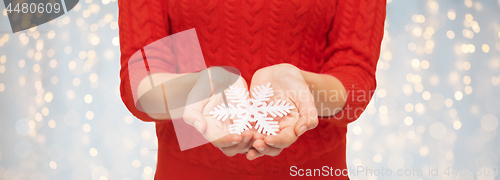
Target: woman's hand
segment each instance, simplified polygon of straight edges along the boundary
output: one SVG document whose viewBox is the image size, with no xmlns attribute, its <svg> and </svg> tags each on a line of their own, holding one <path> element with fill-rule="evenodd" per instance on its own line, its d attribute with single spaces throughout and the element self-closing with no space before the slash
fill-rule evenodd
<svg viewBox="0 0 500 180">
<path fill-rule="evenodd" d="M 247 88 L 247 85 L 244 79 L 238 75 L 219 67 L 212 67 L 201 73 L 201 74 L 193 88 L 189 94 L 187 100 L 187 105 L 183 112 L 183 118 L 186 123 L 193 126 L 209 141 L 216 147 L 220 148 L 225 155 L 229 156 L 233 156 L 239 153 L 245 153 L 252 147 L 253 137 L 256 132 L 255 130 L 250 130 L 244 131 L 241 135 L 235 134 L 230 134 L 229 128 L 231 121 L 229 118 L 223 121 L 217 119 L 208 113 L 216 107 L 216 106 L 229 103 L 225 98 L 223 93 L 212 94 L 215 92 L 223 92 L 230 85 Z M 209 97 L 208 99 L 203 97 Z"/>
<path fill-rule="evenodd" d="M 290 64 L 279 64 L 272 66 L 266 67 L 259 70 L 253 76 L 251 84 L 252 88 L 255 86 L 264 85 L 270 82 L 274 91 L 274 95 L 271 100 L 275 100 L 280 99 L 289 102 L 296 107 L 286 116 L 276 119 L 280 127 L 280 130 L 277 135 L 271 136 L 264 136 L 260 134 L 253 135 L 255 140 L 252 145 L 254 149 L 250 149 L 246 155 L 247 159 L 252 160 L 264 155 L 276 156 L 280 154 L 283 149 L 288 147 L 296 141 L 298 137 L 306 131 L 315 128 L 318 124 L 318 118 L 316 106 L 311 92 L 306 82 L 303 77 L 300 69 Z"/>
</svg>

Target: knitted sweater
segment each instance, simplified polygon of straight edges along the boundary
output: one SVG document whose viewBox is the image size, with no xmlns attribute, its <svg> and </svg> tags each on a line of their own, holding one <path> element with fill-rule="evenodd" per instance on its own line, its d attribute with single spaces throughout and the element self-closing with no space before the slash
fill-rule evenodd
<svg viewBox="0 0 500 180">
<path fill-rule="evenodd" d="M 144 121 L 154 120 L 135 107 L 131 87 L 137 87 L 137 83 L 144 77 L 137 77 L 130 79 L 128 72 L 135 64 L 128 62 L 133 54 L 150 43 L 174 33 L 195 28 L 207 66 L 229 65 L 239 69 L 243 78 L 249 83 L 254 72 L 261 68 L 280 63 L 289 63 L 307 71 L 331 75 L 339 79 L 345 86 L 348 96 L 344 109 L 334 117 L 320 118 L 318 126 L 299 137 L 297 141 L 276 157 L 265 156 L 249 162 L 242 153 L 232 157 L 228 157 L 210 143 L 184 151 L 180 151 L 173 125 L 171 120 L 155 121 L 159 148 L 156 179 L 227 179 L 231 178 L 256 179 L 288 179 L 292 177 L 314 175 L 318 178 L 319 172 L 307 174 L 307 169 L 320 169 L 325 176 L 324 166 L 328 166 L 328 179 L 347 179 L 346 176 L 335 176 L 335 169 L 346 170 L 346 142 L 347 124 L 357 119 L 369 102 L 376 87 L 375 72 L 384 30 L 385 10 L 386 0 L 133 0 L 119 0 L 119 20 L 121 59 L 121 97 L 128 109 L 138 118 Z M 150 67 L 163 68 L 160 63 L 149 62 Z"/>
</svg>

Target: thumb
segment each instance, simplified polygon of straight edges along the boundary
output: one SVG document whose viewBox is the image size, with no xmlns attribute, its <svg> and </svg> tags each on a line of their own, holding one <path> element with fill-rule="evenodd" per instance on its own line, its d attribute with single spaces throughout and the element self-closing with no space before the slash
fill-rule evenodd
<svg viewBox="0 0 500 180">
<path fill-rule="evenodd" d="M 302 102 L 299 106 L 301 107 L 297 107 L 299 112 L 299 118 L 294 128 L 296 135 L 298 136 L 302 135 L 305 131 L 312 129 L 313 129 L 317 126 L 319 121 L 318 118 L 318 113 L 316 108 L 314 102 L 310 101 L 305 101 L 307 102 Z"/>
<path fill-rule="evenodd" d="M 203 134 L 206 130 L 206 122 L 201 110 L 198 110 L 195 106 L 199 103 L 194 103 L 196 104 L 193 104 L 186 106 L 183 117 L 183 119 L 187 124 L 191 125 L 196 128 L 199 132 Z"/>
</svg>

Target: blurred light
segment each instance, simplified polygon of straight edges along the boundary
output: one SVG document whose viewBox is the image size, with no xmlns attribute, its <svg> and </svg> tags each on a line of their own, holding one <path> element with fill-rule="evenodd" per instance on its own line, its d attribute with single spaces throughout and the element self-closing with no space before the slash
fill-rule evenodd
<svg viewBox="0 0 500 180">
<path fill-rule="evenodd" d="M 39 72 L 41 68 L 39 64 L 35 64 L 33 67 L 33 71 L 36 73 L 38 73 Z"/>
<path fill-rule="evenodd" d="M 427 5 L 428 5 L 430 9 L 434 10 L 438 10 L 439 8 L 439 6 L 437 2 L 433 1 L 427 1 Z"/>
<path fill-rule="evenodd" d="M 452 151 L 448 151 L 450 152 L 447 152 L 445 156 L 446 156 L 446 159 L 451 160 L 454 158 L 454 153 Z"/>
<path fill-rule="evenodd" d="M 46 107 L 44 107 L 41 112 L 42 112 L 43 116 L 48 116 L 50 112 L 48 108 Z"/>
<path fill-rule="evenodd" d="M 469 51 L 468 46 L 465 44 L 464 43 L 461 47 L 462 52 L 464 53 L 468 53 Z"/>
<path fill-rule="evenodd" d="M 80 51 L 79 56 L 80 59 L 85 59 L 87 56 L 87 52 L 85 51 Z"/>
<path fill-rule="evenodd" d="M 407 138 L 410 139 L 414 139 L 416 135 L 415 132 L 416 131 L 411 130 L 407 132 Z"/>
<path fill-rule="evenodd" d="M 373 158 L 373 161 L 376 163 L 380 163 L 382 160 L 383 159 L 381 155 L 380 154 L 376 154 Z"/>
<path fill-rule="evenodd" d="M 425 132 L 425 127 L 423 125 L 419 125 L 417 128 L 417 133 L 422 134 Z"/>
<path fill-rule="evenodd" d="M 409 103 L 408 102 L 405 106 L 405 110 L 408 112 L 412 112 L 414 108 L 413 104 Z"/>
<path fill-rule="evenodd" d="M 67 54 L 70 54 L 72 50 L 72 47 L 71 46 L 67 46 L 64 48 L 64 52 Z"/>
<path fill-rule="evenodd" d="M 429 65 L 429 61 L 425 60 L 423 60 L 420 64 L 420 66 L 424 69 L 428 69 L 430 64 Z"/>
<path fill-rule="evenodd" d="M 458 113 L 457 110 L 453 109 L 452 108 L 449 112 L 449 116 L 453 118 L 457 117 Z"/>
<path fill-rule="evenodd" d="M 353 134 L 357 135 L 361 134 L 362 130 L 362 128 L 358 126 L 356 126 L 351 130 L 353 130 Z M 145 139 L 147 139 L 146 137 Z M 144 131 L 143 132 L 144 134 Z"/>
<path fill-rule="evenodd" d="M 75 96 L 75 92 L 73 90 L 69 90 L 69 92 L 68 90 L 66 95 L 68 99 L 73 99 Z"/>
<path fill-rule="evenodd" d="M 455 10 L 451 9 L 450 9 L 447 14 L 447 17 L 451 20 L 455 20 L 456 16 Z"/>
<path fill-rule="evenodd" d="M 70 61 L 68 65 L 68 67 L 70 70 L 74 70 L 75 69 L 77 64 L 76 63 L 75 61 Z"/>
<path fill-rule="evenodd" d="M 91 12 L 90 10 L 84 10 L 82 14 L 83 17 L 86 18 L 90 16 Z"/>
<path fill-rule="evenodd" d="M 474 2 L 474 6 L 475 10 L 480 11 L 482 10 L 482 6 L 480 2 Z"/>
<path fill-rule="evenodd" d="M 481 127 L 486 131 L 495 131 L 498 126 L 498 119 L 495 115 L 489 114 L 485 114 L 481 119 Z"/>
<path fill-rule="evenodd" d="M 97 149 L 93 148 L 92 147 L 89 151 L 89 154 L 93 157 L 94 157 L 98 155 L 98 153 Z"/>
<path fill-rule="evenodd" d="M 137 159 L 133 160 L 132 163 L 133 167 L 137 168 L 141 166 L 141 162 Z"/>
<path fill-rule="evenodd" d="M 118 37 L 114 37 L 112 40 L 112 43 L 114 46 L 118 46 L 119 44 L 119 38 Z"/>
<path fill-rule="evenodd" d="M 405 125 L 409 126 L 412 125 L 413 121 L 413 119 L 412 118 L 408 116 L 408 118 L 407 116 L 404 120 Z"/>
<path fill-rule="evenodd" d="M 91 126 L 88 124 L 84 124 L 82 128 L 84 132 L 88 132 L 87 133 L 91 131 Z"/>
<path fill-rule="evenodd" d="M 473 20 L 473 16 L 470 14 L 466 14 L 465 16 L 465 20 L 469 22 L 472 22 Z"/>
<path fill-rule="evenodd" d="M 383 98 L 387 95 L 387 91 L 384 89 L 381 89 L 377 90 L 377 95 L 379 98 Z"/>
<path fill-rule="evenodd" d="M 92 120 L 94 117 L 94 113 L 91 111 L 87 111 L 86 113 L 86 117 L 88 120 Z"/>
<path fill-rule="evenodd" d="M 140 154 L 143 156 L 145 156 L 149 154 L 149 150 L 146 148 L 141 148 L 140 150 Z"/>
<path fill-rule="evenodd" d="M 482 47 L 483 52 L 488 53 L 490 49 L 490 48 L 487 44 L 483 44 Z"/>
<path fill-rule="evenodd" d="M 95 73 L 93 73 L 89 75 L 89 78 L 90 82 L 97 82 L 98 78 L 98 75 Z"/>
<path fill-rule="evenodd" d="M 415 106 L 415 110 L 419 113 L 424 113 L 425 109 L 424 105 L 421 103 L 417 103 Z"/>
<path fill-rule="evenodd" d="M 475 46 L 473 44 L 469 44 L 467 45 L 468 49 L 469 54 L 470 53 L 474 53 L 475 51 Z"/>
<path fill-rule="evenodd" d="M 499 83 L 499 78 L 495 77 L 492 77 L 491 81 L 492 85 L 498 85 Z"/>
<path fill-rule="evenodd" d="M 153 170 L 151 167 L 147 166 L 144 168 L 144 173 L 150 175 L 148 174 L 152 174 Z"/>
<path fill-rule="evenodd" d="M 94 46 L 95 45 L 99 44 L 100 40 L 99 37 L 96 36 L 91 38 L 91 42 Z"/>
<path fill-rule="evenodd" d="M 87 104 L 90 104 L 93 100 L 92 96 L 90 94 L 86 94 L 88 95 L 85 95 L 84 100 Z"/>
<path fill-rule="evenodd" d="M 458 130 L 462 127 L 462 123 L 459 121 L 455 121 L 453 124 L 454 129 Z"/>
<path fill-rule="evenodd" d="M 403 86 L 403 91 L 405 95 L 410 96 L 411 95 L 413 90 L 411 86 L 412 85 L 406 84 Z"/>
<path fill-rule="evenodd" d="M 18 64 L 20 68 L 23 68 L 24 67 L 26 63 L 25 64 L 25 60 L 21 59 Z"/>
<path fill-rule="evenodd" d="M 475 114 L 479 112 L 479 107 L 476 105 L 472 105 L 470 110 L 472 114 Z"/>
<path fill-rule="evenodd" d="M 439 82 L 439 77 L 437 75 L 433 75 L 430 77 L 430 81 L 431 85 L 437 85 Z"/>
<path fill-rule="evenodd" d="M 37 121 L 41 121 L 43 117 L 42 118 L 42 114 L 38 113 L 36 113 L 35 116 L 35 120 Z"/>
<path fill-rule="evenodd" d="M 422 97 L 424 100 L 428 100 L 432 97 L 431 96 L 430 92 L 426 91 L 423 93 L 422 92 Z"/>
<path fill-rule="evenodd" d="M 471 82 L 471 78 L 468 76 L 464 76 L 463 80 L 464 84 L 469 85 Z"/>
<path fill-rule="evenodd" d="M 418 27 L 417 27 L 413 29 L 413 35 L 417 36 L 418 37 L 422 35 L 422 30 Z"/>
<path fill-rule="evenodd" d="M 51 128 L 55 128 L 56 126 L 56 122 L 55 121 L 51 119 L 50 121 L 49 119 L 48 126 Z"/>
<path fill-rule="evenodd" d="M 73 81 L 73 85 L 75 86 L 79 86 L 81 82 L 79 78 L 74 78 Z"/>
<path fill-rule="evenodd" d="M 422 80 L 420 76 L 418 75 L 414 75 L 413 78 L 413 82 L 417 84 L 419 84 L 421 81 Z"/>
<path fill-rule="evenodd" d="M 460 101 L 463 97 L 463 96 L 462 92 L 458 91 L 456 91 L 454 96 L 456 100 Z"/>
<path fill-rule="evenodd" d="M 471 66 L 470 62 L 467 62 L 467 61 L 463 63 L 463 69 L 466 70 L 470 70 Z"/>
<path fill-rule="evenodd" d="M 420 61 L 417 59 L 413 59 L 411 62 L 411 63 L 414 68 L 418 68 L 420 65 Z"/>
<path fill-rule="evenodd" d="M 126 124 L 131 124 L 133 122 L 133 118 L 131 116 L 127 115 L 128 116 L 125 116 L 124 120 Z"/>
<path fill-rule="evenodd" d="M 57 76 L 53 76 L 51 79 L 51 83 L 54 85 L 56 85 L 58 82 L 58 77 Z"/>
<path fill-rule="evenodd" d="M 452 72 L 451 71 L 450 76 L 449 78 L 451 83 L 457 83 L 459 79 L 459 74 L 456 72 Z"/>
<path fill-rule="evenodd" d="M 54 59 L 52 59 L 49 64 L 50 64 L 51 69 L 52 68 L 55 68 L 57 65 L 57 61 Z"/>
<path fill-rule="evenodd" d="M 422 92 L 423 90 L 423 85 L 421 84 L 416 84 L 415 87 L 415 91 L 418 92 Z"/>
<path fill-rule="evenodd" d="M 421 156 L 427 156 L 429 154 L 429 150 L 427 146 L 424 146 L 420 148 L 419 152 Z"/>
<path fill-rule="evenodd" d="M 470 86 L 466 86 L 464 92 L 468 95 L 469 95 L 473 92 L 473 88 Z"/>
<path fill-rule="evenodd" d="M 26 78 L 25 80 L 24 76 L 19 76 L 19 86 L 24 87 L 22 86 L 26 85 Z"/>
<path fill-rule="evenodd" d="M 52 169 L 56 169 L 57 167 L 57 163 L 53 161 L 50 161 L 49 163 L 49 167 Z"/>
</svg>

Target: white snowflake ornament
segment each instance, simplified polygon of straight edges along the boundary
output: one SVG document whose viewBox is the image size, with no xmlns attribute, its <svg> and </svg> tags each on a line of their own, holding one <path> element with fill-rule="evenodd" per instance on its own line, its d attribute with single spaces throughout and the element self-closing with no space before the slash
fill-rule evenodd
<svg viewBox="0 0 500 180">
<path fill-rule="evenodd" d="M 283 117 L 292 111 L 289 111 L 296 108 L 286 101 L 279 100 L 266 103 L 274 95 L 274 91 L 271 87 L 271 83 L 269 83 L 265 86 L 263 85 L 254 87 L 252 94 L 252 98 L 248 98 L 249 94 L 244 88 L 239 88 L 235 86 L 230 86 L 226 94 L 227 99 L 231 101 L 228 105 L 222 104 L 214 107 L 214 111 L 210 111 L 209 114 L 219 120 L 223 121 L 237 117 L 230 126 L 230 133 L 236 134 L 240 134 L 244 131 L 253 128 L 250 122 L 256 122 L 255 127 L 259 133 L 270 135 L 275 135 L 279 129 L 278 121 L 273 121 L 276 116 Z M 237 104 L 235 106 L 231 104 L 231 103 Z M 269 113 L 272 117 L 268 117 Z"/>
</svg>

